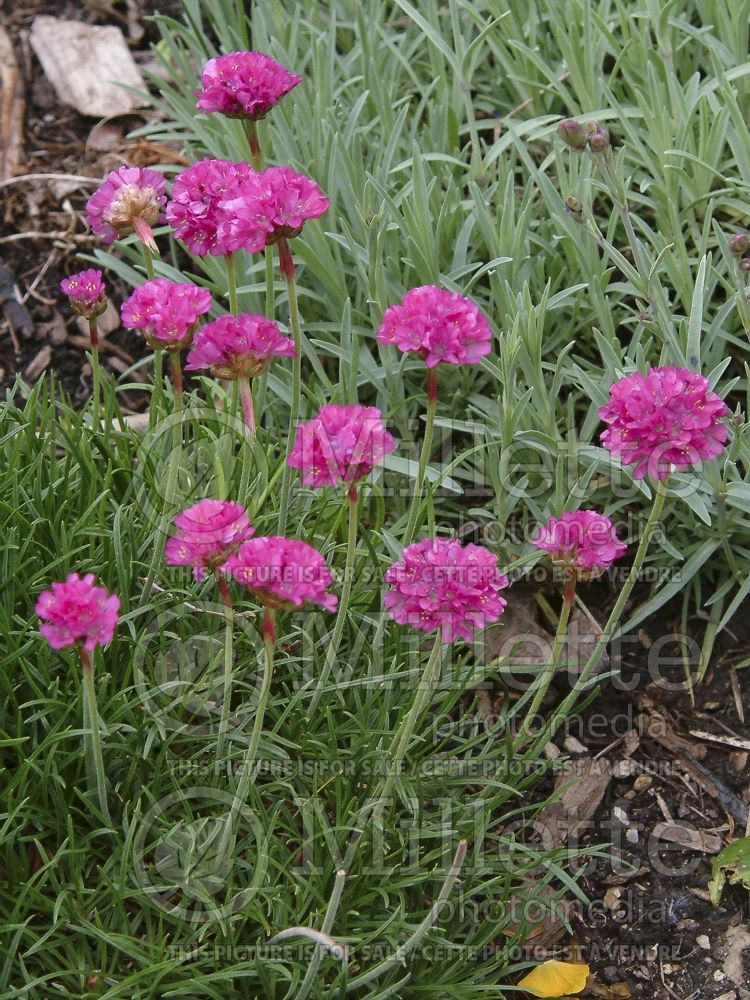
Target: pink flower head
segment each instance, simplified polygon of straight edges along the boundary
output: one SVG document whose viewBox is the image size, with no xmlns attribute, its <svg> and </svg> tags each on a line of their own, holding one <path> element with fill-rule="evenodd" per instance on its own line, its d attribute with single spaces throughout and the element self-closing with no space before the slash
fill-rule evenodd
<svg viewBox="0 0 750 1000">
<path fill-rule="evenodd" d="M 225 207 L 227 201 L 237 197 L 240 184 L 255 174 L 249 164 L 217 159 L 203 159 L 176 175 L 172 191 L 172 199 L 167 207 L 166 214 L 168 222 L 172 225 L 176 238 L 184 242 L 190 252 L 197 255 L 224 255 L 239 249 L 243 246 L 233 235 L 229 224 L 232 220 Z"/>
<path fill-rule="evenodd" d="M 318 604 L 328 611 L 334 611 L 339 598 L 326 590 L 333 584 L 333 576 L 320 552 L 305 542 L 280 536 L 256 537 L 243 543 L 237 554 L 230 557 L 225 568 L 239 583 L 251 589 L 261 603 L 268 607 L 276 609 L 290 609 L 310 602 Z"/>
<path fill-rule="evenodd" d="M 236 502 L 211 499 L 204 499 L 177 515 L 174 520 L 177 530 L 176 535 L 168 539 L 165 548 L 165 557 L 168 564 L 179 566 L 185 565 L 194 567 L 195 579 L 202 579 L 205 569 L 214 570 L 223 565 L 242 543 L 254 534 L 254 530 L 242 505 Z"/>
<path fill-rule="evenodd" d="M 491 350 L 492 333 L 488 321 L 476 305 L 469 299 L 433 285 L 412 288 L 405 296 L 402 303 L 388 307 L 376 335 L 381 344 L 395 344 L 401 351 L 419 353 L 429 369 L 440 363 L 458 364 L 475 364 Z"/>
<path fill-rule="evenodd" d="M 256 252 L 285 238 L 292 238 L 300 233 L 306 221 L 319 217 L 328 209 L 329 201 L 313 179 L 286 166 L 272 167 L 248 177 L 242 184 L 235 197 L 224 202 L 224 208 L 231 221 L 227 222 L 228 238 L 250 252 Z"/>
<path fill-rule="evenodd" d="M 87 220 L 92 231 L 102 238 L 103 243 L 107 244 L 134 231 L 143 244 L 153 252 L 158 251 L 151 228 L 159 222 L 166 199 L 166 183 L 162 174 L 146 168 L 124 166 L 109 173 L 104 183 L 96 190 L 87 203 L 86 210 Z"/>
<path fill-rule="evenodd" d="M 564 512 L 560 518 L 550 517 L 533 542 L 536 547 L 550 553 L 554 562 L 562 563 L 581 579 L 599 575 L 626 552 L 627 546 L 618 539 L 614 526 L 609 518 L 590 510 L 581 510 L 573 512 Z"/>
<path fill-rule="evenodd" d="M 273 358 L 277 356 L 293 357 L 296 353 L 294 341 L 281 333 L 278 324 L 260 315 L 250 314 L 224 315 L 202 327 L 197 333 L 187 357 L 186 370 L 198 370 L 209 369 L 215 377 L 230 380 L 260 376 L 267 370 Z"/>
<path fill-rule="evenodd" d="M 106 291 L 103 279 L 103 273 L 100 269 L 91 268 L 72 275 L 60 281 L 60 287 L 62 291 L 69 299 L 74 312 L 88 319 L 93 319 L 105 311 L 107 304 Z"/>
<path fill-rule="evenodd" d="M 390 567 L 385 574 L 385 582 L 394 588 L 384 595 L 384 603 L 389 616 L 400 624 L 408 624 L 427 633 L 440 629 L 443 642 L 451 643 L 459 637 L 471 642 L 475 631 L 496 622 L 502 614 L 507 603 L 498 592 L 508 586 L 508 578 L 499 572 L 497 556 L 484 547 L 473 544 L 463 545 L 455 539 L 436 537 L 409 545 L 404 550 L 402 559 Z"/>
<path fill-rule="evenodd" d="M 146 282 L 135 290 L 121 307 L 122 324 L 128 328 L 142 331 L 148 343 L 156 349 L 179 350 L 191 342 L 199 317 L 210 310 L 212 302 L 211 292 L 192 284 L 174 282 L 164 278 L 155 278 Z"/>
<path fill-rule="evenodd" d="M 335 484 L 341 480 L 352 484 L 369 473 L 375 465 L 380 464 L 386 454 L 395 449 L 395 441 L 383 424 L 381 412 L 377 408 L 357 405 L 345 406 L 328 404 L 323 406 L 316 417 L 298 427 L 294 444 L 287 460 L 288 466 L 301 470 L 303 484 L 317 487 Z"/>
<path fill-rule="evenodd" d="M 231 53 L 210 59 L 206 64 L 201 77 L 202 89 L 194 91 L 198 97 L 197 108 L 207 113 L 217 112 L 231 118 L 262 119 L 284 96 L 301 82 L 301 77 L 292 73 L 265 53 L 253 51 Z"/>
<path fill-rule="evenodd" d="M 94 574 L 87 574 L 82 578 L 76 573 L 70 573 L 64 582 L 53 582 L 50 590 L 41 593 L 36 603 L 35 612 L 44 621 L 39 630 L 54 650 L 80 643 L 85 651 L 90 652 L 99 644 L 109 643 L 112 639 L 117 625 L 120 600 L 116 595 L 110 595 L 105 588 L 94 586 Z"/>
<path fill-rule="evenodd" d="M 625 465 L 634 465 L 633 477 L 640 480 L 648 474 L 658 479 L 667 479 L 674 467 L 687 467 L 701 460 L 709 460 L 720 454 L 728 436 L 728 429 L 719 421 L 730 412 L 722 399 L 710 389 L 706 377 L 683 368 L 665 366 L 650 369 L 646 375 L 636 372 L 621 379 L 610 388 L 610 402 L 599 410 L 599 417 L 610 425 L 601 435 L 602 444 Z"/>
</svg>

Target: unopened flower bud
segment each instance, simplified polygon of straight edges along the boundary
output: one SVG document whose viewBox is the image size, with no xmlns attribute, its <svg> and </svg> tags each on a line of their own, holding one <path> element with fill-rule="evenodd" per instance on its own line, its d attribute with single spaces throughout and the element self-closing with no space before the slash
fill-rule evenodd
<svg viewBox="0 0 750 1000">
<path fill-rule="evenodd" d="M 740 260 L 739 265 L 741 271 L 746 272 L 750 271 L 750 257 L 745 257 Z"/>
<path fill-rule="evenodd" d="M 731 253 L 739 257 L 746 253 L 750 247 L 750 236 L 746 233 L 737 233 L 730 237 L 728 241 L 729 248 Z"/>
<path fill-rule="evenodd" d="M 606 129 L 602 126 L 596 123 L 596 128 L 589 137 L 588 141 L 589 147 L 591 151 L 598 154 L 606 152 L 610 147 L 609 135 Z"/>
<path fill-rule="evenodd" d="M 564 119 L 558 123 L 557 127 L 560 138 L 573 149 L 582 150 L 585 148 L 587 141 L 586 131 L 583 125 L 573 119 Z"/>
<path fill-rule="evenodd" d="M 565 200 L 565 207 L 567 212 L 577 221 L 581 221 L 583 210 L 583 204 L 577 197 L 570 195 Z"/>
</svg>

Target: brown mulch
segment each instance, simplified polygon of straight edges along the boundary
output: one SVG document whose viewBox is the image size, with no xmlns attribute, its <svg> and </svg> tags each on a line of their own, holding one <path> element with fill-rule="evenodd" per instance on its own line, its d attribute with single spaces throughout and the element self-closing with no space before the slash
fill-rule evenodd
<svg viewBox="0 0 750 1000">
<path fill-rule="evenodd" d="M 156 27 L 145 18 L 158 11 L 175 15 L 180 11 L 176 0 L 128 0 L 127 4 L 73 0 L 0 0 L 0 19 L 12 47 L 18 71 L 19 97 L 24 104 L 22 157 L 9 181 L 0 182 L 0 391 L 10 389 L 19 373 L 31 384 L 45 371 L 53 371 L 60 387 L 74 404 L 81 406 L 91 393 L 91 372 L 85 356 L 86 342 L 58 286 L 62 278 L 89 265 L 79 255 L 92 252 L 96 244 L 85 223 L 85 202 L 97 185 L 108 172 L 124 164 L 146 165 L 163 160 L 163 151 L 154 149 L 144 140 L 127 139 L 128 133 L 144 123 L 148 110 L 103 122 L 83 116 L 58 100 L 29 44 L 29 32 L 35 16 L 43 14 L 95 24 L 113 24 L 121 28 L 139 66 L 147 66 L 153 61 L 149 47 L 157 38 Z M 116 376 L 148 353 L 139 336 L 116 328 L 109 336 L 101 358 Z M 112 301 L 118 307 L 129 292 L 123 282 L 109 273 L 107 280 Z M 128 394 L 125 409 L 142 410 L 148 397 L 144 394 Z"/>
</svg>

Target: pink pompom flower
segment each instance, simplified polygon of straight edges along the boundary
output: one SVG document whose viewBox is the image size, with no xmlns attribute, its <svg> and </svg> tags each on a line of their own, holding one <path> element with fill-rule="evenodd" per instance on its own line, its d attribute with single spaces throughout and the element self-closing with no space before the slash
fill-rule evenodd
<svg viewBox="0 0 750 1000">
<path fill-rule="evenodd" d="M 333 404 L 323 406 L 316 417 L 298 427 L 294 444 L 287 460 L 289 466 L 301 471 L 302 483 L 316 487 L 328 485 L 333 486 L 342 481 L 351 484 L 369 474 L 373 467 L 381 463 L 386 454 L 394 450 L 395 441 L 383 424 L 381 411 L 376 408 L 358 405 L 342 406 Z"/>
<path fill-rule="evenodd" d="M 579 579 L 585 579 L 599 575 L 626 552 L 627 546 L 618 538 L 613 524 L 609 518 L 592 510 L 580 510 L 573 512 L 564 512 L 560 518 L 551 517 L 540 529 L 533 540 L 534 546 L 551 554 L 553 562 L 560 563 Z"/>
<path fill-rule="evenodd" d="M 64 279 L 60 283 L 61 290 L 69 299 L 73 311 L 87 319 L 94 319 L 103 313 L 107 306 L 106 288 L 103 279 L 103 273 L 100 269 L 90 268 L 74 274 Z"/>
<path fill-rule="evenodd" d="M 456 365 L 477 363 L 491 351 L 492 334 L 488 321 L 479 309 L 470 299 L 433 285 L 412 288 L 400 303 L 388 307 L 376 335 L 382 344 L 395 344 L 401 351 L 418 353 L 430 369 L 442 362 Z"/>
<path fill-rule="evenodd" d="M 210 370 L 215 377 L 227 380 L 232 380 L 256 377 L 265 373 L 274 357 L 293 357 L 296 352 L 293 340 L 282 334 L 277 323 L 261 315 L 251 314 L 223 315 L 216 320 L 203 326 L 197 333 L 187 357 L 186 370 Z"/>
<path fill-rule="evenodd" d="M 251 252 L 258 252 L 270 245 L 279 243 L 283 274 L 288 275 L 290 266 L 293 275 L 293 263 L 284 264 L 288 255 L 287 240 L 300 234 L 306 221 L 317 218 L 329 208 L 329 200 L 311 178 L 286 166 L 278 166 L 255 173 L 243 181 L 234 197 L 223 201 L 223 208 L 228 218 L 226 225 L 227 239 Z"/>
<path fill-rule="evenodd" d="M 636 372 L 621 379 L 611 387 L 609 403 L 600 409 L 599 417 L 610 426 L 601 435 L 602 444 L 625 465 L 634 465 L 633 477 L 640 480 L 648 474 L 657 479 L 667 479 L 674 468 L 687 467 L 700 461 L 713 459 L 720 454 L 728 437 L 728 429 L 720 420 L 730 412 L 722 399 L 709 388 L 708 380 L 701 374 L 672 366 L 650 368 L 646 375 Z"/>
<path fill-rule="evenodd" d="M 43 620 L 39 630 L 53 649 L 59 649 L 73 645 L 80 645 L 85 652 L 92 652 L 97 645 L 109 643 L 112 639 L 117 625 L 120 605 L 119 597 L 110 594 L 105 588 L 94 585 L 94 574 L 88 574 L 83 577 L 76 573 L 70 573 L 64 582 L 53 582 L 50 590 L 41 593 L 35 605 L 36 614 Z"/>
<path fill-rule="evenodd" d="M 192 340 L 199 317 L 210 310 L 212 303 L 211 292 L 190 283 L 181 283 L 162 278 L 154 278 L 137 287 L 121 308 L 121 316 L 124 327 L 141 331 L 149 344 L 155 349 L 178 351 L 189 344 Z"/>
<path fill-rule="evenodd" d="M 227 54 L 211 59 L 207 62 L 201 76 L 201 89 L 194 92 L 198 98 L 197 108 L 207 113 L 219 113 L 231 118 L 262 119 L 284 96 L 301 82 L 301 77 L 292 73 L 265 53 L 254 51 L 242 51 Z"/>
<path fill-rule="evenodd" d="M 143 244 L 152 252 L 158 252 L 151 228 L 159 222 L 166 200 L 166 183 L 162 174 L 146 168 L 124 166 L 109 173 L 105 181 L 94 193 L 88 201 L 86 208 L 87 220 L 92 231 L 101 238 L 103 243 L 107 244 L 134 231 Z"/>
<path fill-rule="evenodd" d="M 508 578 L 499 571 L 497 556 L 484 547 L 473 544 L 463 545 L 455 539 L 435 537 L 409 545 L 404 549 L 402 559 L 386 570 L 385 582 L 393 588 L 385 593 L 384 604 L 389 616 L 400 624 L 408 624 L 427 633 L 440 630 L 443 643 L 452 643 L 459 637 L 471 642 L 475 632 L 497 621 L 508 603 L 498 593 L 509 584 Z"/>
<path fill-rule="evenodd" d="M 336 609 L 338 597 L 327 590 L 333 583 L 333 576 L 321 553 L 305 542 L 280 536 L 255 537 L 243 543 L 236 555 L 230 557 L 224 568 L 237 582 L 249 588 L 266 608 L 274 610 L 288 609 L 314 603 L 331 612 Z"/>
<path fill-rule="evenodd" d="M 208 498 L 200 501 L 175 517 L 176 534 L 168 539 L 165 548 L 166 563 L 175 566 L 192 566 L 196 580 L 202 579 L 206 569 L 213 571 L 221 567 L 240 545 L 255 533 L 243 506 L 237 502 L 217 500 Z"/>
<path fill-rule="evenodd" d="M 232 216 L 225 205 L 238 197 L 240 185 L 255 174 L 248 163 L 209 158 L 199 161 L 176 175 L 172 190 L 172 198 L 166 210 L 167 220 L 173 228 L 176 238 L 182 241 L 191 253 L 198 255 L 225 255 L 241 249 L 243 245 L 234 232 Z M 252 244 L 244 248 L 259 250 L 263 248 L 266 228 L 263 224 L 256 239 L 257 247 Z"/>
</svg>

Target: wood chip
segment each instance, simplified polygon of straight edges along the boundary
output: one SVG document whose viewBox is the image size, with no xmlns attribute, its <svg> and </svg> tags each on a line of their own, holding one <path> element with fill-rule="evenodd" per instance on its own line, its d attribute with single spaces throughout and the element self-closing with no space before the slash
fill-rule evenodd
<svg viewBox="0 0 750 1000">
<path fill-rule="evenodd" d="M 25 107 L 23 82 L 11 40 L 4 28 L 0 25 L 0 181 L 5 181 L 21 171 L 24 158 L 24 123 Z"/>
<path fill-rule="evenodd" d="M 646 695 L 639 695 L 636 700 L 644 714 L 639 720 L 638 730 L 669 750 L 678 758 L 685 753 L 689 753 L 693 758 L 701 760 L 706 756 L 707 748 L 684 738 L 675 733 L 673 721 L 666 709 L 656 703 Z"/>
<path fill-rule="evenodd" d="M 552 843 L 545 843 L 545 847 L 561 846 L 570 838 L 575 838 L 593 816 L 608 789 L 611 779 L 609 762 L 602 760 L 595 760 L 590 757 L 581 757 L 564 762 L 558 770 L 555 783 L 557 789 L 563 788 L 559 798 L 544 808 L 537 818 L 537 825 L 547 827 Z"/>
<path fill-rule="evenodd" d="M 29 381 L 35 381 L 48 366 L 52 357 L 52 349 L 50 345 L 46 343 L 37 353 L 25 370 L 24 375 Z"/>
<path fill-rule="evenodd" d="M 120 29 L 113 26 L 100 27 L 43 15 L 34 18 L 30 35 L 30 43 L 60 101 L 77 109 L 81 114 L 101 118 L 128 112 L 143 105 L 143 101 L 123 86 L 145 90 L 145 84 Z"/>
<path fill-rule="evenodd" d="M 721 736 L 698 730 L 690 730 L 691 735 L 699 739 L 731 747 L 740 750 L 750 751 L 750 740 L 729 736 Z M 695 757 L 694 748 L 693 747 L 693 754 Z"/>
<path fill-rule="evenodd" d="M 675 823 L 665 823 L 657 823 L 653 830 L 653 836 L 669 842 L 677 844 L 687 849 L 710 854 L 717 854 L 722 849 L 722 841 L 720 837 Z"/>
</svg>

